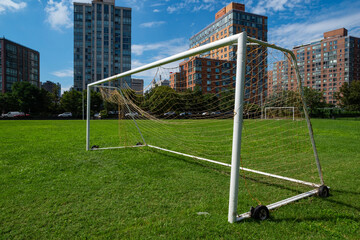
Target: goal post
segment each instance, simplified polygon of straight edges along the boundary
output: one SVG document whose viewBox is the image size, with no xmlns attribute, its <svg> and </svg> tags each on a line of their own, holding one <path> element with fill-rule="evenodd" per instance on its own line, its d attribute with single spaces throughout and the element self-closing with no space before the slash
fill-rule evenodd
<svg viewBox="0 0 360 240">
<path fill-rule="evenodd" d="M 154 62 L 102 80 L 88 84 L 87 89 L 86 150 L 111 149 L 129 147 L 148 147 L 231 168 L 230 177 L 228 220 L 231 223 L 250 217 L 265 219 L 269 210 L 328 190 L 325 186 L 319 161 L 311 124 L 302 92 L 301 81 L 294 54 L 289 50 L 249 37 L 243 32 Z M 210 96 L 203 94 L 199 97 L 194 89 L 194 93 L 181 88 L 179 92 L 156 87 L 140 100 L 136 99 L 132 93 L 123 88 L 104 86 L 106 83 L 156 68 L 184 59 L 194 57 L 200 54 L 210 55 L 217 49 L 230 46 L 237 48 L 234 63 L 224 61 L 214 66 L 217 70 L 212 69 L 211 64 L 191 66 L 191 68 L 202 67 L 207 67 L 208 71 L 216 75 L 217 82 L 209 88 L 215 93 Z M 250 88 L 258 78 L 265 83 L 264 76 L 269 49 L 273 49 L 290 56 L 295 71 L 298 85 L 298 101 L 302 108 L 301 112 L 306 122 L 306 128 L 296 121 L 292 123 L 266 123 L 266 112 L 269 108 L 265 106 L 265 120 L 263 116 L 263 90 L 261 86 Z M 122 146 L 100 146 L 90 147 L 91 91 L 95 88 L 101 88 L 103 98 L 118 104 L 122 110 L 127 126 L 133 126 L 135 138 L 140 142 L 131 140 L 131 144 Z M 279 197 L 274 203 L 270 200 L 269 204 L 260 204 L 250 211 L 242 214 L 238 213 L 239 188 L 244 187 L 239 185 L 240 180 L 247 182 L 245 172 L 280 181 L 290 182 L 299 185 L 306 186 L 308 190 L 300 194 L 284 199 Z M 308 160 L 309 154 L 297 152 L 305 144 L 306 140 L 291 140 L 290 143 L 297 148 L 281 157 L 276 157 L 276 153 L 292 138 L 293 134 L 299 134 L 303 138 L 307 135 L 310 139 L 314 161 L 310 164 Z M 315 179 L 311 172 L 298 179 L 290 174 L 303 164 L 295 162 L 290 154 L 296 155 L 296 159 L 307 163 L 310 169 L 316 162 L 316 168 L 320 178 L 320 183 L 313 183 Z M 199 139 L 189 139 L 187 134 L 191 134 L 197 126 L 202 131 L 198 138 L 205 142 L 195 146 Z M 268 137 L 275 139 L 279 128 L 284 139 L 279 140 L 275 149 Z M 155 139 L 155 135 L 163 128 L 167 131 L 167 137 Z M 260 55 L 255 65 L 248 65 L 248 57 Z M 171 146 L 169 138 L 172 131 L 174 140 L 181 141 L 178 145 Z M 206 153 L 208 144 L 215 144 L 220 142 L 211 153 Z M 188 81 L 194 82 L 201 79 L 201 75 L 192 74 Z M 292 119 L 295 120 L 295 107 L 282 107 L 282 109 L 292 109 Z M 210 124 L 217 124 L 212 131 L 205 132 Z M 155 99 L 159 104 L 149 106 L 148 101 Z M 193 105 L 188 103 L 195 97 L 199 98 Z M 259 164 L 258 168 L 247 159 L 254 157 L 254 164 Z M 264 151 L 258 154 L 252 154 L 252 147 L 257 151 Z M 188 68 L 180 68 L 186 72 L 190 72 L 190 63 Z M 223 76 L 217 73 L 219 68 L 223 69 Z M 252 49 L 253 46 L 258 46 L 266 50 Z M 267 172 L 266 166 L 272 167 Z M 231 162 L 227 160 L 227 156 L 231 158 Z M 184 107 L 178 105 L 186 103 Z M 229 153 L 226 157 L 224 152 Z M 301 160 L 302 156 L 307 159 Z M 283 166 L 284 161 L 287 165 Z M 230 128 L 232 133 L 230 137 Z"/>
<path fill-rule="evenodd" d="M 246 53 L 247 47 L 246 49 L 247 36 L 245 31 L 238 39 L 236 74 L 235 93 L 234 118 L 232 153 L 231 168 L 229 202 L 228 220 L 231 224 L 236 221 L 237 213 L 238 191 L 239 185 L 239 175 L 241 148 L 241 140 L 243 117 L 244 95 L 245 73 Z"/>
</svg>

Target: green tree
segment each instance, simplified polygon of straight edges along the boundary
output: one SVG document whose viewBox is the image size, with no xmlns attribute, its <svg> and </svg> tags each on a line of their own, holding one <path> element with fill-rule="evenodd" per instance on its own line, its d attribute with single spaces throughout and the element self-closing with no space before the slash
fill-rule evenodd
<svg viewBox="0 0 360 240">
<path fill-rule="evenodd" d="M 102 97 L 100 93 L 95 91 L 91 91 L 90 93 L 91 107 L 91 111 L 96 112 L 100 112 L 104 107 L 103 101 Z M 85 108 L 86 106 L 87 100 L 86 102 L 87 96 L 87 92 L 85 89 L 84 93 L 85 99 Z"/>
<path fill-rule="evenodd" d="M 51 97 L 49 93 L 44 89 L 40 89 L 32 84 L 28 82 L 15 82 L 12 87 L 12 95 L 16 100 L 18 104 L 20 110 L 26 113 L 38 114 L 41 113 L 48 113 L 50 107 L 51 101 Z"/>
<path fill-rule="evenodd" d="M 64 92 L 60 101 L 60 105 L 62 110 L 68 112 L 70 112 L 74 115 L 72 116 L 81 116 L 82 112 L 82 94 L 81 92 L 74 89 L 69 90 L 71 91 L 66 91 Z"/>
<path fill-rule="evenodd" d="M 61 96 L 59 94 L 60 88 L 59 86 L 55 86 L 50 94 L 51 103 L 50 106 L 50 112 L 53 113 L 59 113 L 61 110 L 60 106 L 60 102 Z"/>
<path fill-rule="evenodd" d="M 145 97 L 143 105 L 144 109 L 151 112 L 156 115 L 161 115 L 164 113 L 171 111 L 178 111 L 179 106 L 179 102 L 181 101 L 179 96 L 175 90 L 167 86 L 158 86 L 154 88 L 149 92 L 150 93 L 145 94 Z"/>
<path fill-rule="evenodd" d="M 304 87 L 303 91 L 306 104 L 309 109 L 310 114 L 315 113 L 317 108 L 322 108 L 327 107 L 327 104 L 323 95 L 323 92 L 321 91 L 317 91 L 317 90 L 312 88 Z"/>
<path fill-rule="evenodd" d="M 360 111 L 360 80 L 356 81 L 351 82 L 351 84 L 345 83 L 340 87 L 339 92 L 335 93 L 335 97 L 338 101 L 339 105 L 347 110 L 352 111 Z"/>
<path fill-rule="evenodd" d="M 299 92 L 290 90 L 284 90 L 280 92 L 276 92 L 271 95 L 267 97 L 265 105 L 267 106 L 265 107 L 296 107 L 300 109 L 302 109 L 302 104 L 300 100 L 300 96 Z"/>
<path fill-rule="evenodd" d="M 235 98 L 235 89 L 231 89 L 226 91 L 221 92 L 221 96 L 219 102 L 220 100 L 219 107 L 222 112 L 227 112 L 232 111 L 234 110 Z"/>
<path fill-rule="evenodd" d="M 8 92 L 4 94 L 2 93 L 0 93 L 0 109 L 1 113 L 6 113 L 10 111 L 18 111 L 19 109 L 19 104 L 16 98 L 11 92 Z"/>
</svg>

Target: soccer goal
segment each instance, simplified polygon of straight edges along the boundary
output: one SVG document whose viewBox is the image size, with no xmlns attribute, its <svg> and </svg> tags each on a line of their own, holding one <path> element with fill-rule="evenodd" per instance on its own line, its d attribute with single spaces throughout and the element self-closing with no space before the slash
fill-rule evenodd
<svg viewBox="0 0 360 240">
<path fill-rule="evenodd" d="M 311 124 L 302 92 L 300 75 L 294 54 L 289 50 L 248 37 L 245 32 L 210 43 L 108 78 L 87 85 L 87 105 L 86 150 L 100 150 L 128 148 L 154 149 L 165 152 L 224 168 L 230 173 L 230 183 L 228 213 L 228 222 L 233 223 L 250 217 L 262 220 L 268 218 L 270 210 L 313 195 L 328 196 L 328 188 L 324 184 L 320 163 L 318 157 Z M 297 85 L 297 89 L 291 90 L 279 88 L 268 94 L 268 84 L 269 72 L 273 63 L 291 57 Z M 123 78 L 132 75 L 140 75 L 145 72 L 152 77 L 151 84 L 141 91 L 132 89 L 122 82 Z M 93 106 L 91 98 L 91 90 L 101 96 L 102 103 L 96 103 L 97 109 L 104 120 L 92 120 Z M 277 120 L 268 116 L 275 111 L 277 106 Z"/>
<path fill-rule="evenodd" d="M 295 120 L 295 107 L 265 107 L 265 119 L 289 119 Z"/>
</svg>

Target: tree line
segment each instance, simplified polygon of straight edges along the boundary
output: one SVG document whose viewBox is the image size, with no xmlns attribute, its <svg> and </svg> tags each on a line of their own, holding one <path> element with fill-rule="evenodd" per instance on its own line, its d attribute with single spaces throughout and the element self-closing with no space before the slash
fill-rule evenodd
<svg viewBox="0 0 360 240">
<path fill-rule="evenodd" d="M 136 94 L 133 90 L 129 89 L 123 90 L 125 96 L 146 111 L 150 112 L 155 115 L 160 115 L 170 111 L 179 112 L 194 112 L 217 111 L 225 112 L 234 110 L 234 90 L 230 90 L 216 94 L 207 93 L 203 94 L 200 89 L 191 90 L 189 89 L 180 93 L 169 87 L 165 86 L 158 86 L 142 95 Z M 20 111 L 35 116 L 54 116 L 62 112 L 71 112 L 74 117 L 81 117 L 86 106 L 86 89 L 83 93 L 74 89 L 65 92 L 60 97 L 56 89 L 52 92 L 41 89 L 27 82 L 18 82 L 13 84 L 11 92 L 4 93 L 0 93 L 0 112 L 5 113 L 12 111 Z M 351 111 L 360 112 L 360 81 L 354 81 L 350 84 L 344 83 L 339 90 L 334 96 L 337 100 L 340 107 L 347 111 Z M 334 105 L 326 103 L 322 92 L 311 88 L 304 88 L 304 99 L 311 115 L 316 115 L 318 109 L 335 107 Z M 298 103 L 299 93 L 290 90 L 268 96 L 266 102 L 271 104 L 267 106 L 296 106 Z M 91 95 L 91 114 L 102 111 L 106 112 L 118 110 L 116 104 L 105 101 L 104 102 L 100 93 L 92 90 Z M 260 108 L 259 104 L 250 104 L 245 104 L 245 111 L 256 111 Z M 271 98 L 281 99 L 273 102 Z"/>
</svg>

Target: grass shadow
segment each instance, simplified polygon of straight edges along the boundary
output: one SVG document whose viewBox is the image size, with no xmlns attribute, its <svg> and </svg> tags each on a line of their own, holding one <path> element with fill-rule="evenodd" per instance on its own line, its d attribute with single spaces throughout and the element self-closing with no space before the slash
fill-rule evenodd
<svg viewBox="0 0 360 240">
<path fill-rule="evenodd" d="M 202 167 L 217 173 L 231 177 L 230 176 L 230 168 L 224 167 L 226 166 L 216 165 L 214 164 L 210 166 L 211 162 L 207 162 L 184 156 L 181 156 L 174 154 L 150 148 L 145 148 L 149 151 L 155 152 L 164 156 L 171 158 L 177 159 L 190 164 Z M 297 194 L 303 193 L 304 192 L 281 184 L 273 183 L 252 177 L 248 176 L 243 176 L 241 173 L 240 175 L 241 178 L 247 180 L 267 186 L 275 187 L 281 189 L 293 192 Z M 228 171 L 223 169 L 225 169 L 225 168 L 229 169 Z M 284 182 L 288 182 L 285 179 Z M 293 183 L 291 184 L 295 184 L 297 183 Z"/>
</svg>

